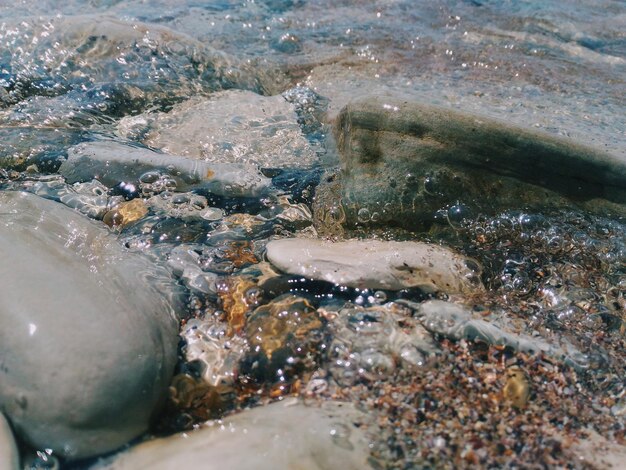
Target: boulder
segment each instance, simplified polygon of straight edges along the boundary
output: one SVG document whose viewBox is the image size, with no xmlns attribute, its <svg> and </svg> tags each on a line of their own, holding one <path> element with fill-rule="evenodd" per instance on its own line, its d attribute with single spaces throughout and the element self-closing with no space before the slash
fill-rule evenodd
<svg viewBox="0 0 626 470">
<path fill-rule="evenodd" d="M 449 211 L 454 219 L 482 212 L 493 212 L 505 209 L 570 205 L 577 204 L 593 209 L 598 204 L 602 209 L 625 213 L 626 193 L 626 160 L 610 153 L 576 144 L 568 140 L 529 130 L 518 128 L 490 119 L 417 103 L 375 97 L 349 103 L 335 119 L 334 129 L 342 164 L 341 197 L 348 224 L 394 224 L 409 228 L 420 227 L 433 220 L 434 214 Z"/>
<path fill-rule="evenodd" d="M 248 410 L 222 420 L 209 422 L 199 429 L 163 439 L 157 439 L 140 444 L 106 462 L 93 466 L 91 470 L 132 470 L 142 468 L 157 470 L 188 468 L 243 470 L 253 469 L 262 470 L 287 469 L 310 470 L 332 470 L 339 466 L 345 470 L 358 470 L 371 468 L 367 460 L 369 456 L 368 443 L 359 424 L 364 424 L 364 416 L 350 404 L 334 402 L 325 403 L 320 407 L 306 406 L 294 398 L 262 407 Z"/>
<path fill-rule="evenodd" d="M 0 279 L 0 410 L 10 421 L 18 437 L 37 449 L 52 449 L 55 454 L 72 459 L 88 457 L 113 450 L 145 432 L 154 413 L 165 397 L 177 358 L 178 324 L 175 314 L 177 296 L 168 271 L 155 265 L 142 255 L 129 252 L 101 225 L 60 204 L 26 193 L 0 191 Z"/>
<path fill-rule="evenodd" d="M 312 279 L 325 281 L 338 285 L 364 289 L 400 290 L 414 287 L 418 287 L 428 291 L 442 291 L 448 293 L 470 293 L 482 288 L 479 269 L 476 262 L 441 246 L 426 243 L 409 241 L 401 242 L 373 240 L 352 240 L 337 242 L 313 239 L 282 239 L 269 242 L 266 247 L 266 256 L 273 265 L 282 271 L 295 275 L 299 275 Z"/>
</svg>

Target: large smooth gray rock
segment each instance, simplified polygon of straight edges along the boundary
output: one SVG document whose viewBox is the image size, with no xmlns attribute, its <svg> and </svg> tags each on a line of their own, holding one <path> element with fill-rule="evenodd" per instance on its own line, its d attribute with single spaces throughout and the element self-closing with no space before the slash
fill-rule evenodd
<svg viewBox="0 0 626 470">
<path fill-rule="evenodd" d="M 82 458 L 113 450 L 145 431 L 154 412 L 164 398 L 176 361 L 178 323 L 175 314 L 175 297 L 169 273 L 141 255 L 129 252 L 101 225 L 60 204 L 27 193 L 0 192 L 0 359 L 0 410 L 10 420 L 17 435 L 34 447 L 52 449 L 56 454 L 70 458 Z"/>
<path fill-rule="evenodd" d="M 262 175 L 254 165 L 229 163 L 213 163 L 160 153 L 144 148 L 130 146 L 111 141 L 96 141 L 83 143 L 68 149 L 68 158 L 61 166 L 59 171 L 69 183 L 89 181 L 94 178 L 106 185 L 111 186 L 123 181 L 127 182 L 136 181 L 146 172 L 155 171 L 169 174 L 176 183 L 176 190 L 188 190 L 201 188 L 218 195 L 234 197 L 255 197 L 266 193 L 272 181 Z"/>
<path fill-rule="evenodd" d="M 343 172 L 341 195 L 348 224 L 393 223 L 410 228 L 416 227 L 432 220 L 434 213 L 452 206 L 468 207 L 476 212 L 492 212 L 504 209 L 579 204 L 592 209 L 597 206 L 620 213 L 626 213 L 626 161 L 614 155 L 542 133 L 514 127 L 489 119 L 416 103 L 373 97 L 348 104 L 339 114 L 335 122 L 335 133 L 341 156 Z M 452 208 L 452 217 L 463 217 L 462 210 Z"/>
<path fill-rule="evenodd" d="M 309 470 L 331 470 L 339 468 L 346 470 L 359 470 L 371 468 L 367 461 L 369 455 L 368 442 L 358 424 L 365 423 L 363 414 L 357 412 L 351 404 L 329 402 L 319 406 L 306 406 L 292 398 L 284 401 L 242 412 L 221 421 L 210 422 L 198 430 L 140 444 L 114 458 L 112 462 L 96 465 L 90 470 L 133 470 L 143 468 L 155 470 L 176 470 L 182 468 L 201 468 L 207 470 L 247 470 L 251 469 L 264 470 L 288 469 Z"/>
<path fill-rule="evenodd" d="M 418 287 L 431 291 L 441 291 L 449 293 L 470 293 L 482 288 L 477 263 L 466 258 L 449 249 L 437 245 L 410 241 L 400 242 L 373 240 L 350 240 L 342 242 L 298 238 L 274 240 L 266 245 L 266 256 L 273 265 L 285 272 L 348 287 L 376 289 L 399 290 L 414 287 Z"/>
</svg>

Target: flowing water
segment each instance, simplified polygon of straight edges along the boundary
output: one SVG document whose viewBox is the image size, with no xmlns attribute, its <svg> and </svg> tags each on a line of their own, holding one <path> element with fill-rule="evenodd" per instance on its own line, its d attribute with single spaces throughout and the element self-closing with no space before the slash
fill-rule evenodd
<svg viewBox="0 0 626 470">
<path fill-rule="evenodd" d="M 295 395 L 311 401 L 337 399 L 355 402 L 371 416 L 370 464 L 375 468 L 492 467 L 594 466 L 569 449 L 592 428 L 610 442 L 624 444 L 626 297 L 626 221 L 578 210 L 506 211 L 485 215 L 466 211 L 463 201 L 438 213 L 422 232 L 369 227 L 370 214 L 362 213 L 364 224 L 332 236 L 431 241 L 454 248 L 478 262 L 485 289 L 466 297 L 409 289 L 399 291 L 353 288 L 276 272 L 264 258 L 269 239 L 323 234 L 314 205 L 324 205 L 331 217 L 338 200 L 314 193 L 319 180 L 339 168 L 339 158 L 328 124 L 348 101 L 373 95 L 392 95 L 489 117 L 600 147 L 626 161 L 626 6 L 625 2 L 605 0 L 451 1 L 371 1 L 241 0 L 237 1 L 75 0 L 64 2 L 0 2 L 0 190 L 24 190 L 66 205 L 109 226 L 123 244 L 170 268 L 185 291 L 179 362 L 167 405 L 151 432 L 162 436 L 189 429 L 204 421 Z M 455 300 L 471 307 L 473 314 L 504 330 L 555 346 L 539 355 L 513 348 L 506 340 L 477 341 L 421 326 L 417 304 L 432 298 Z M 208 163 L 251 166 L 207 167 L 226 177 L 218 186 L 206 187 L 184 174 L 189 168 L 172 160 L 132 171 L 114 158 L 132 150 L 165 152 Z M 73 184 L 82 167 L 68 172 L 63 161 L 83 143 L 104 148 L 111 178 Z M 46 468 L 43 453 L 33 468 Z"/>
</svg>

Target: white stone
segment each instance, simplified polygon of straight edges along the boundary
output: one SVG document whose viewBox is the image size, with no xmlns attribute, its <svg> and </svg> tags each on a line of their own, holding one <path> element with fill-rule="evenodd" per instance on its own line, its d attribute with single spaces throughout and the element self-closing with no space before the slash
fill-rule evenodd
<svg viewBox="0 0 626 470">
<path fill-rule="evenodd" d="M 363 415 L 357 412 L 351 404 L 328 402 L 318 407 L 304 405 L 293 398 L 285 401 L 245 411 L 220 421 L 209 422 L 198 430 L 140 444 L 114 457 L 111 462 L 95 465 L 91 470 L 132 470 L 143 468 L 154 470 L 175 470 L 183 468 L 201 468 L 205 470 L 266 470 L 287 469 L 310 470 L 359 470 L 371 468 L 366 461 L 369 455 L 365 435 L 354 423 L 363 423 Z"/>
<path fill-rule="evenodd" d="M 311 239 L 282 239 L 272 241 L 267 244 L 267 258 L 274 266 L 287 273 L 325 281 L 338 285 L 360 288 L 395 290 L 418 287 L 431 291 L 443 291 L 449 293 L 471 292 L 481 288 L 479 274 L 468 267 L 478 265 L 451 250 L 437 245 L 413 241 L 399 242 L 372 240 L 351 240 L 340 242 L 335 242 Z"/>
</svg>

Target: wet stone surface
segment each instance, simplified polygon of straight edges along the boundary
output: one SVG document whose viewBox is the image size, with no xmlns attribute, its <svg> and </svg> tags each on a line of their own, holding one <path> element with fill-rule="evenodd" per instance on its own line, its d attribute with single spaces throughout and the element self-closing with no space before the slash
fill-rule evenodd
<svg viewBox="0 0 626 470">
<path fill-rule="evenodd" d="M 0 272 L 0 467 L 73 470 L 93 468 L 375 468 L 618 468 L 625 453 L 626 268 L 624 75 L 623 4 L 612 0 L 377 2 L 330 1 L 180 2 L 157 0 L 0 3 Z"/>
<path fill-rule="evenodd" d="M 3 214 L 0 246 L 4 262 L 2 266 L 1 350 L 2 360 L 0 395 L 0 406 L 21 437 L 37 448 L 51 448 L 57 455 L 74 459 L 111 451 L 145 432 L 155 409 L 163 402 L 176 360 L 176 342 L 177 320 L 175 313 L 177 290 L 166 270 L 152 263 L 145 256 L 125 250 L 104 227 L 61 205 L 30 194 L 8 191 L 0 193 Z"/>
<path fill-rule="evenodd" d="M 145 114 L 124 118 L 119 125 L 119 132 L 124 137 L 138 138 L 145 144 L 171 154 L 180 155 L 216 163 L 246 163 L 265 168 L 307 168 L 317 164 L 317 149 L 309 144 L 299 125 L 295 107 L 281 96 L 266 97 L 238 89 L 214 94 L 209 98 L 201 100 L 195 99 L 175 106 L 167 113 Z"/>
</svg>

